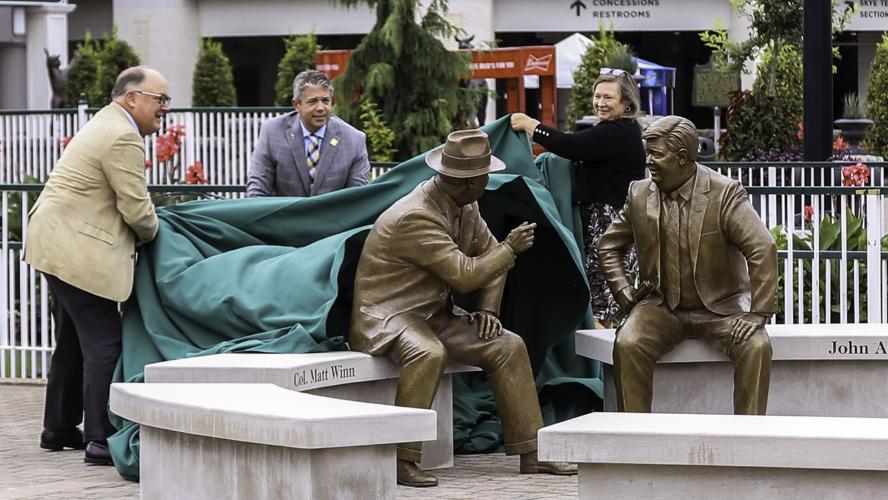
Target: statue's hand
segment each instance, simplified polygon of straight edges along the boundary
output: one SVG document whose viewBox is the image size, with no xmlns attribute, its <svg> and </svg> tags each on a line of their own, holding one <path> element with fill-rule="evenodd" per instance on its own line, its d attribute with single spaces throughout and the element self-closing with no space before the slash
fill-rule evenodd
<svg viewBox="0 0 888 500">
<path fill-rule="evenodd" d="M 528 249 L 533 245 L 534 235 L 534 230 L 536 226 L 536 223 L 529 223 L 525 221 L 511 231 L 504 241 L 504 243 L 508 245 L 516 255 L 522 253 Z"/>
<path fill-rule="evenodd" d="M 742 344 L 751 337 L 753 333 L 765 325 L 767 318 L 755 313 L 744 312 L 744 313 L 737 314 L 732 317 L 732 340 L 734 344 Z"/>
<path fill-rule="evenodd" d="M 497 316 L 490 312 L 481 310 L 471 314 L 471 321 L 479 323 L 478 332 L 479 338 L 485 340 L 502 335 L 502 326 Z"/>
<path fill-rule="evenodd" d="M 619 291 L 615 297 L 614 297 L 620 307 L 626 314 L 636 305 L 637 301 L 635 298 L 636 294 L 636 288 L 630 285 L 625 287 Z"/>
<path fill-rule="evenodd" d="M 513 130 L 520 132 L 522 131 L 532 135 L 535 128 L 540 122 L 523 113 L 513 113 L 510 117 L 510 123 Z"/>
</svg>

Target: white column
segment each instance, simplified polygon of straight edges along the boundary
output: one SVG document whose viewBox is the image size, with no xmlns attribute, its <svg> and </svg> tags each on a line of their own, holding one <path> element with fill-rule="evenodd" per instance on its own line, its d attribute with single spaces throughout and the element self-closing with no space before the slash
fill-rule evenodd
<svg viewBox="0 0 888 500">
<path fill-rule="evenodd" d="M 731 15 L 726 24 L 729 40 L 736 42 L 741 42 L 749 38 L 750 34 L 749 22 L 747 18 L 735 8 L 731 7 Z M 747 61 L 744 66 L 748 73 L 745 72 L 741 73 L 741 88 L 745 90 L 752 89 L 756 75 L 756 67 L 759 61 L 756 59 L 751 61 Z"/>
<path fill-rule="evenodd" d="M 27 102 L 28 109 L 50 109 L 52 93 L 46 63 L 44 48 L 51 54 L 58 54 L 63 67 L 67 62 L 68 39 L 67 28 L 67 15 L 77 7 L 67 4 L 43 4 L 27 8 L 26 17 L 26 59 L 27 87 L 28 91 Z"/>
<path fill-rule="evenodd" d="M 113 21 L 118 30 L 118 37 L 128 42 L 140 58 L 141 64 L 160 71 L 167 78 L 174 107 L 190 107 L 192 99 L 191 87 L 193 73 L 197 58 L 201 36 L 196 0 L 155 0 L 148 2 L 141 0 L 113 0 Z"/>
</svg>

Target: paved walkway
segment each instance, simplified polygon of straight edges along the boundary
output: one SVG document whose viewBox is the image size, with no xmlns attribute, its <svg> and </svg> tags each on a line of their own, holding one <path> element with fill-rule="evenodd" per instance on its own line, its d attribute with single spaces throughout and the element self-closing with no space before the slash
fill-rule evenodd
<svg viewBox="0 0 888 500">
<path fill-rule="evenodd" d="M 44 385 L 16 385 L 0 384 L 0 499 L 35 499 L 58 500 L 83 499 L 133 499 L 139 496 L 138 484 L 124 480 L 117 474 L 113 467 L 89 466 L 82 463 L 82 451 L 49 452 L 39 449 L 38 442 L 41 429 Z M 398 498 L 472 499 L 499 498 L 532 499 L 568 499 L 577 497 L 577 478 L 542 475 L 518 475 L 518 459 L 500 454 L 456 456 L 454 468 L 438 471 L 439 487 L 420 489 L 398 486 Z"/>
</svg>

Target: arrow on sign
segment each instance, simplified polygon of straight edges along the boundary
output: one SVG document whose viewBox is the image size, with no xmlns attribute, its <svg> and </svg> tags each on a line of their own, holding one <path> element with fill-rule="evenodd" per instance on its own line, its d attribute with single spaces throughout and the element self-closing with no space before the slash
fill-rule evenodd
<svg viewBox="0 0 888 500">
<path fill-rule="evenodd" d="M 575 9 L 576 9 L 576 14 L 579 18 L 581 12 L 581 8 L 586 10 L 587 6 L 580 0 L 575 0 L 570 6 L 570 8 Z"/>
</svg>

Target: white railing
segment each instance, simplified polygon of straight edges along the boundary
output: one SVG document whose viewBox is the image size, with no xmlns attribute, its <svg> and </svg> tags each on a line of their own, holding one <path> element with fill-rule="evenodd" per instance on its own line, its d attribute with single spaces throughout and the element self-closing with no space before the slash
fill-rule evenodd
<svg viewBox="0 0 888 500">
<path fill-rule="evenodd" d="M 262 122 L 289 111 L 285 108 L 194 108 L 173 110 L 169 113 L 161 131 L 145 138 L 146 159 L 151 165 L 146 171 L 148 183 L 157 185 L 183 183 L 188 167 L 200 160 L 209 184 L 220 185 L 245 185 L 247 180 L 247 168 Z M 31 111 L 0 111 L 0 183 L 21 183 L 30 178 L 43 183 L 63 150 L 63 141 L 73 136 L 97 110 L 82 107 L 75 110 Z M 158 162 L 157 139 L 177 124 L 184 127 L 185 135 L 181 140 L 179 152 L 170 161 Z"/>
</svg>

